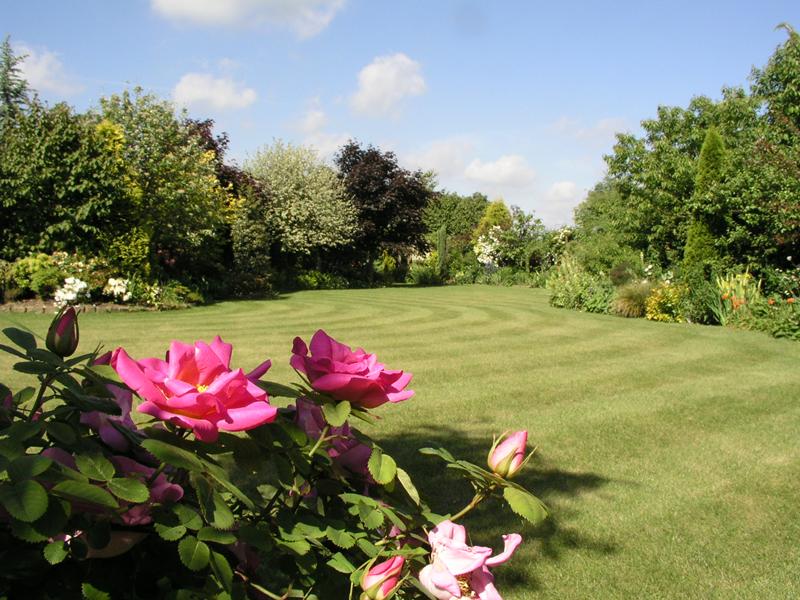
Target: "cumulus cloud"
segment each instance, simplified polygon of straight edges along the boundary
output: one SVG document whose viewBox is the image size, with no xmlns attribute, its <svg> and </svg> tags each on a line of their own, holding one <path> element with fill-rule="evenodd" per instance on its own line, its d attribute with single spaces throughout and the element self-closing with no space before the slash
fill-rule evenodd
<svg viewBox="0 0 800 600">
<path fill-rule="evenodd" d="M 467 161 L 467 157 L 474 147 L 472 142 L 463 138 L 451 138 L 431 142 L 420 150 L 406 155 L 404 162 L 414 169 L 419 169 L 424 171 L 433 170 L 440 176 L 449 177 L 463 174 Z"/>
<path fill-rule="evenodd" d="M 270 25 L 289 29 L 301 38 L 312 37 L 326 28 L 345 4 L 345 0 L 151 0 L 151 7 L 156 13 L 176 21 L 204 25 L 249 26 Z"/>
<path fill-rule="evenodd" d="M 85 88 L 69 77 L 58 55 L 46 49 L 36 49 L 24 44 L 14 44 L 14 51 L 17 56 L 26 56 L 20 65 L 20 70 L 30 87 L 36 91 L 49 92 L 65 96 L 69 96 L 80 92 Z"/>
<path fill-rule="evenodd" d="M 422 75 L 420 64 L 401 52 L 390 55 L 376 57 L 370 64 L 361 69 L 358 75 L 358 89 L 351 98 L 351 106 L 356 113 L 373 116 L 391 116 L 399 113 L 402 102 L 405 98 L 421 95 L 426 91 L 426 83 Z"/>
<path fill-rule="evenodd" d="M 199 73 L 186 73 L 179 81 L 174 88 L 172 93 L 173 99 L 177 104 L 184 106 L 192 106 L 219 110 L 244 108 L 254 103 L 257 97 L 256 91 L 226 77 L 216 78 L 209 74 Z"/>
<path fill-rule="evenodd" d="M 334 133 L 323 130 L 328 123 L 328 116 L 322 108 L 319 98 L 313 98 L 309 104 L 309 108 L 297 124 L 298 129 L 304 134 L 303 144 L 314 148 L 323 160 L 330 160 L 333 156 L 352 136 L 347 133 Z"/>
<path fill-rule="evenodd" d="M 548 189 L 546 195 L 548 201 L 556 203 L 577 203 L 580 198 L 581 192 L 576 184 L 571 181 L 560 181 L 552 184 Z"/>
<path fill-rule="evenodd" d="M 507 187 L 523 187 L 532 183 L 536 175 L 534 169 L 530 167 L 524 157 L 517 155 L 505 155 L 494 161 L 483 162 L 479 159 L 475 159 L 467 166 L 464 174 L 468 179 L 485 184 Z"/>
</svg>

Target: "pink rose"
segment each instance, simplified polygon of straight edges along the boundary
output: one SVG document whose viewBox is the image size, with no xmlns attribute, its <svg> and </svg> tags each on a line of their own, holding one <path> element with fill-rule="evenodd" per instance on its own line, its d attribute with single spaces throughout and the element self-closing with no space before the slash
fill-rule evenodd
<svg viewBox="0 0 800 600">
<path fill-rule="evenodd" d="M 387 560 L 372 566 L 363 576 L 361 582 L 361 586 L 364 592 L 360 598 L 371 600 L 385 600 L 393 594 L 399 582 L 402 572 L 405 560 L 402 556 L 394 556 Z"/>
<path fill-rule="evenodd" d="M 432 548 L 431 563 L 420 571 L 419 579 L 424 588 L 438 600 L 452 600 L 476 597 L 481 600 L 503 600 L 494 585 L 494 578 L 488 568 L 507 562 L 523 539 L 519 534 L 503 535 L 504 551 L 493 557 L 491 548 L 467 545 L 465 528 L 446 519 L 428 533 L 428 539 Z"/>
<path fill-rule="evenodd" d="M 327 436 L 333 438 L 327 452 L 333 461 L 351 472 L 370 478 L 367 466 L 371 450 L 367 445 L 357 440 L 353 435 L 348 422 L 339 427 L 330 427 Z M 296 402 L 296 422 L 303 430 L 310 439 L 318 440 L 326 423 L 321 408 L 306 398 L 298 398 Z"/>
<path fill-rule="evenodd" d="M 176 341 L 171 342 L 166 362 L 154 357 L 135 361 L 121 348 L 116 349 L 110 363 L 125 383 L 144 400 L 138 407 L 139 411 L 193 431 L 198 440 L 214 443 L 220 430 L 231 431 L 249 430 L 274 420 L 277 410 L 269 404 L 266 392 L 253 383 L 270 367 L 270 361 L 266 361 L 246 376 L 241 369 L 231 370 L 229 366 L 233 347 L 216 336 L 210 345 L 200 341 L 192 345 Z"/>
<path fill-rule="evenodd" d="M 414 396 L 414 391 L 404 389 L 410 382 L 413 374 L 385 369 L 385 365 L 378 362 L 375 354 L 368 354 L 361 348 L 354 350 L 330 337 L 322 330 L 318 330 L 311 339 L 310 346 L 311 356 L 308 355 L 309 349 L 300 337 L 294 339 L 290 363 L 293 368 L 305 374 L 314 390 L 328 394 L 337 400 L 345 400 L 364 408 L 374 408 L 388 402 L 400 402 Z"/>
<path fill-rule="evenodd" d="M 528 434 L 527 431 L 519 431 L 513 433 L 507 437 L 504 435 L 497 440 L 490 451 L 488 458 L 488 465 L 493 472 L 501 477 L 508 479 L 513 478 L 522 467 L 525 461 L 525 454 Z"/>
</svg>

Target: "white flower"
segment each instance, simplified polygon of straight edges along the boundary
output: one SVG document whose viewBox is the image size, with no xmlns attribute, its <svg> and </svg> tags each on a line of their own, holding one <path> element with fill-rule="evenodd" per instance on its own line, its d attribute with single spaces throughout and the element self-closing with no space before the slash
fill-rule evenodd
<svg viewBox="0 0 800 600">
<path fill-rule="evenodd" d="M 85 301 L 88 301 L 90 297 L 87 283 L 75 277 L 67 277 L 64 282 L 64 285 L 55 291 L 54 298 L 55 304 L 60 307 Z"/>
</svg>

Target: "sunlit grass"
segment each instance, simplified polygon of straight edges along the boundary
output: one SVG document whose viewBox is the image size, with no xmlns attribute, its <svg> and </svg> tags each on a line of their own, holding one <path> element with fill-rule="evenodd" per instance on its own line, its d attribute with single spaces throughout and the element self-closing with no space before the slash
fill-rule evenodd
<svg viewBox="0 0 800 600">
<path fill-rule="evenodd" d="M 217 333 L 234 344 L 234 364 L 248 369 L 267 356 L 274 360 L 271 378 L 284 381 L 294 375 L 287 364 L 293 336 L 309 337 L 320 326 L 338 339 L 377 353 L 389 367 L 413 371 L 416 397 L 400 405 L 380 408 L 382 423 L 371 432 L 407 467 L 418 473 L 418 481 L 441 512 L 454 508 L 469 498 L 469 490 L 443 471 L 434 459 L 417 455 L 415 447 L 441 444 L 464 457 L 482 463 L 494 432 L 526 428 L 541 454 L 521 480 L 548 501 L 554 515 L 550 522 L 534 531 L 498 505 L 486 506 L 468 523 L 475 543 L 499 547 L 499 534 L 519 530 L 527 540 L 514 560 L 496 571 L 505 598 L 800 598 L 800 442 L 800 344 L 731 329 L 662 324 L 551 309 L 543 291 L 519 288 L 449 287 L 445 288 L 360 290 L 298 293 L 276 301 L 227 303 L 172 313 L 88 314 L 80 317 L 83 348 L 100 343 L 124 345 L 133 356 L 161 355 L 171 339 L 209 339 Z M 19 323 L 43 332 L 50 316 L 0 313 L 0 325 Z M 11 362 L 3 356 L 0 365 L 5 378 Z"/>
</svg>

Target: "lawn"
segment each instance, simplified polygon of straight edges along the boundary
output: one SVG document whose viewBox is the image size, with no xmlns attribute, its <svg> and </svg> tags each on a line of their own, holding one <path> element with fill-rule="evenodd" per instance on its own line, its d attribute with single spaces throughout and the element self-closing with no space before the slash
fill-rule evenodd
<svg viewBox="0 0 800 600">
<path fill-rule="evenodd" d="M 537 530 L 526 526 L 498 505 L 485 506 L 468 522 L 475 543 L 499 547 L 499 534 L 519 530 L 526 540 L 514 560 L 496 570 L 504 598 L 800 598 L 800 344 L 723 328 L 663 324 L 552 309 L 543 290 L 470 286 L 424 289 L 396 288 L 295 293 L 274 301 L 233 302 L 179 312 L 91 314 L 81 316 L 82 348 L 100 343 L 124 345 L 134 357 L 161 355 L 170 339 L 209 339 L 216 333 L 234 344 L 234 366 L 252 367 L 265 356 L 274 359 L 273 378 L 285 381 L 292 373 L 287 363 L 293 336 L 309 337 L 320 326 L 337 339 L 374 351 L 390 367 L 413 371 L 416 396 L 411 401 L 377 410 L 385 418 L 373 433 L 416 478 L 440 512 L 455 508 L 470 497 L 469 490 L 442 473 L 436 460 L 416 454 L 415 447 L 441 444 L 460 456 L 482 463 L 494 432 L 526 428 L 540 450 L 538 459 L 519 479 L 549 503 L 553 517 Z M 21 324 L 43 332 L 50 316 L 0 312 L 0 325 Z M 11 363 L 3 354 L 0 365 L 5 378 Z"/>
</svg>

